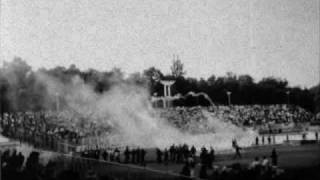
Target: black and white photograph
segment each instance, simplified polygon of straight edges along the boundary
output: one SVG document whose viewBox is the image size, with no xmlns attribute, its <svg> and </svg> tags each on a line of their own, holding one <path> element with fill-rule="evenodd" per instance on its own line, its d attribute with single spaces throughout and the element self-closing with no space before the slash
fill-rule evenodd
<svg viewBox="0 0 320 180">
<path fill-rule="evenodd" d="M 243 180 L 312 180 L 320 178 L 320 0 L 0 0 L 0 180 Z"/>
</svg>

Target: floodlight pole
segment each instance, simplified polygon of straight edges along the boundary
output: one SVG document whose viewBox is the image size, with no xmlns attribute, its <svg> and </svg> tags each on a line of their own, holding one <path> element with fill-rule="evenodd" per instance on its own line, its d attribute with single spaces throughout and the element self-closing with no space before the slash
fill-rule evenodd
<svg viewBox="0 0 320 180">
<path fill-rule="evenodd" d="M 288 91 L 286 92 L 287 96 L 287 105 L 291 104 L 290 103 L 290 91 Z"/>
<path fill-rule="evenodd" d="M 231 103 L 231 96 L 232 92 L 231 91 L 227 91 L 226 93 L 228 98 L 228 104 L 230 107 Z"/>
<path fill-rule="evenodd" d="M 56 110 L 58 113 L 60 108 L 59 105 L 60 107 L 59 97 L 59 93 L 56 93 Z"/>
</svg>

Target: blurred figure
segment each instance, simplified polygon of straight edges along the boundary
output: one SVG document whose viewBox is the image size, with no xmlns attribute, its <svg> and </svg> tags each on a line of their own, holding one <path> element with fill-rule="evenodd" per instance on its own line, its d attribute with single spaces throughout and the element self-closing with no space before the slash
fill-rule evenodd
<svg viewBox="0 0 320 180">
<path fill-rule="evenodd" d="M 164 153 L 164 161 L 165 165 L 168 165 L 169 157 L 169 152 L 167 148 L 165 148 Z"/>
<path fill-rule="evenodd" d="M 238 142 L 234 139 L 232 143 L 233 145 L 234 150 L 235 148 L 235 154 L 234 159 L 239 158 L 243 157 L 241 155 L 241 151 L 240 153 L 241 147 L 236 143 Z"/>
<path fill-rule="evenodd" d="M 208 177 L 207 172 L 207 166 L 205 165 L 201 165 L 200 169 L 199 176 L 201 179 L 206 179 Z"/>
<path fill-rule="evenodd" d="M 188 163 L 184 163 L 186 164 L 184 165 L 181 172 L 180 173 L 181 175 L 189 177 L 191 176 L 191 173 L 190 168 Z"/>
<path fill-rule="evenodd" d="M 115 156 L 115 160 L 120 163 L 120 151 L 117 147 L 114 152 Z"/>
<path fill-rule="evenodd" d="M 273 166 L 277 166 L 278 164 L 278 155 L 275 148 L 274 147 L 271 154 L 272 164 Z"/>
<path fill-rule="evenodd" d="M 264 155 L 262 162 L 262 166 L 266 167 L 269 166 L 269 161 L 267 157 L 265 156 Z"/>
<path fill-rule="evenodd" d="M 201 164 L 203 165 L 207 165 L 208 155 L 207 149 L 204 147 L 202 147 L 201 150 L 200 156 Z"/>
<path fill-rule="evenodd" d="M 254 169 L 258 166 L 260 165 L 259 158 L 257 157 L 256 156 L 253 162 L 252 161 L 249 167 L 249 169 Z"/>
<path fill-rule="evenodd" d="M 162 155 L 163 155 L 162 151 L 158 148 L 156 149 L 157 161 L 159 164 L 162 163 Z"/>
<path fill-rule="evenodd" d="M 196 149 L 193 145 L 190 150 L 192 156 L 195 156 L 196 154 Z"/>
<path fill-rule="evenodd" d="M 208 166 L 211 170 L 213 167 L 212 165 L 215 159 L 215 152 L 213 148 L 211 146 L 210 149 L 208 160 Z"/>
<path fill-rule="evenodd" d="M 127 145 L 124 153 L 125 159 L 125 163 L 129 163 L 130 155 L 129 147 Z"/>
<path fill-rule="evenodd" d="M 141 165 L 145 166 L 145 159 L 146 153 L 145 149 L 141 148 L 140 151 L 140 159 L 141 157 L 140 161 Z"/>
</svg>

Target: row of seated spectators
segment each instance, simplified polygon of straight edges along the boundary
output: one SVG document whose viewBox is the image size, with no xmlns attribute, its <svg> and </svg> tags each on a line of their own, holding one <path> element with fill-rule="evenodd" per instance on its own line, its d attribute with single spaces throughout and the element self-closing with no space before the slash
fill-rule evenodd
<svg viewBox="0 0 320 180">
<path fill-rule="evenodd" d="M 70 144 L 77 145 L 81 144 L 81 141 L 85 141 L 88 137 L 91 142 L 90 137 L 96 137 L 106 132 L 110 132 L 110 129 L 107 124 L 105 127 L 98 126 L 93 119 L 88 120 L 88 118 L 77 116 L 71 113 L 63 112 L 58 113 L 54 112 L 47 111 L 45 112 L 25 112 L 3 113 L 0 117 L 0 131 L 4 136 L 15 139 L 25 142 L 29 142 L 36 146 L 45 142 L 48 145 L 53 146 L 53 142 L 57 142 L 58 141 L 62 143 L 66 141 Z"/>
<path fill-rule="evenodd" d="M 216 118 L 225 121 L 231 122 L 239 126 L 258 127 L 267 125 L 282 124 L 297 124 L 301 123 L 310 122 L 314 117 L 314 115 L 304 109 L 297 106 L 277 105 L 256 105 L 252 106 L 246 105 L 234 105 L 230 106 L 226 106 L 202 107 L 175 107 L 167 109 L 159 109 L 161 118 L 166 119 L 180 129 L 197 132 L 198 131 L 210 131 L 210 127 L 209 127 L 207 122 L 212 118 Z M 206 115 L 209 114 L 209 117 Z M 210 113 L 203 113 L 208 112 Z"/>
</svg>

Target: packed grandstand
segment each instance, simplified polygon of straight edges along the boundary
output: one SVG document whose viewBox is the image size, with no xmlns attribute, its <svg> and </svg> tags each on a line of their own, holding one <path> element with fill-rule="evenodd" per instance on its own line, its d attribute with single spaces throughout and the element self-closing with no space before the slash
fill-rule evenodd
<svg viewBox="0 0 320 180">
<path fill-rule="evenodd" d="M 230 122 L 240 127 L 252 127 L 261 132 L 273 130 L 273 133 L 279 133 L 290 130 L 295 130 L 300 127 L 311 122 L 317 121 L 311 113 L 297 106 L 279 105 L 257 105 L 251 106 L 231 105 L 233 106 L 193 107 L 174 107 L 156 110 L 161 118 L 182 131 L 194 133 L 206 133 L 214 131 L 214 127 L 210 126 L 208 115 L 214 119 L 216 118 L 228 122 Z M 26 138 L 29 137 L 39 137 L 56 138 L 62 140 L 66 140 L 73 144 L 80 144 L 82 138 L 93 136 L 98 136 L 106 132 L 112 132 L 113 128 L 111 124 L 107 124 L 103 127 L 96 125 L 94 120 L 86 122 L 85 118 L 91 118 L 68 114 L 67 112 L 56 113 L 54 112 L 28 112 L 26 113 L 5 113 L 1 118 L 2 135 L 10 136 L 14 136 Z"/>
</svg>

